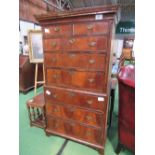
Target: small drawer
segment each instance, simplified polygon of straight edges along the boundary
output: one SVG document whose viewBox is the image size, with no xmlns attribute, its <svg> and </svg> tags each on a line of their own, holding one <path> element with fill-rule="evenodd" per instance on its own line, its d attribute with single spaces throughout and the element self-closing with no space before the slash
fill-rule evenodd
<svg viewBox="0 0 155 155">
<path fill-rule="evenodd" d="M 56 104 L 58 103 L 68 105 L 73 105 L 85 108 L 96 110 L 102 112 L 104 112 L 106 108 L 107 102 L 107 97 L 104 97 L 100 95 L 92 95 L 87 92 L 87 93 L 76 91 L 76 92 L 71 89 L 67 89 L 58 87 L 45 87 L 44 90 L 44 92 L 47 104 L 48 103 L 52 103 Z"/>
<path fill-rule="evenodd" d="M 81 35 L 96 34 L 108 34 L 109 31 L 108 24 L 109 26 L 108 22 L 98 21 L 100 22 L 93 22 L 81 23 L 77 23 L 73 25 L 73 35 Z"/>
<path fill-rule="evenodd" d="M 45 58 L 44 56 L 45 63 L 47 67 L 55 67 L 72 68 L 86 70 L 104 71 L 106 67 L 106 55 L 104 54 L 92 54 L 70 53 L 45 53 Z"/>
<path fill-rule="evenodd" d="M 72 25 L 70 24 L 66 25 L 53 25 L 46 27 L 43 28 L 43 33 L 44 37 L 52 37 L 50 38 L 55 37 L 66 36 L 70 36 L 72 33 Z"/>
<path fill-rule="evenodd" d="M 47 101 L 46 104 L 46 113 L 49 115 L 51 115 L 64 118 L 65 119 L 67 119 L 80 122 L 93 126 L 100 127 L 102 127 L 103 121 L 105 117 L 104 116 L 103 118 L 104 114 L 90 111 L 75 107 L 76 106 L 71 107 L 73 106 L 67 106 L 61 105 L 51 102 Z"/>
<path fill-rule="evenodd" d="M 64 46 L 64 40 L 62 39 L 44 39 L 43 42 L 44 46 L 44 50 L 45 52 L 48 51 L 54 52 L 55 51 L 62 50 Z"/>
<path fill-rule="evenodd" d="M 66 86 L 72 88 L 81 88 L 81 89 L 97 91 L 101 92 L 105 92 L 106 90 L 105 76 L 104 72 L 81 71 L 77 71 L 61 69 L 47 69 L 46 76 L 46 84 L 49 85 L 53 85 Z"/>
<path fill-rule="evenodd" d="M 102 130 L 96 128 L 92 128 L 90 127 L 84 126 L 78 123 L 66 121 L 64 121 L 61 119 L 55 118 L 48 116 L 47 119 L 47 129 L 58 133 L 59 134 L 63 134 L 67 136 L 69 136 L 83 140 L 89 142 L 97 144 L 101 144 L 102 140 L 101 141 L 102 137 L 102 132 L 101 132 Z"/>
</svg>

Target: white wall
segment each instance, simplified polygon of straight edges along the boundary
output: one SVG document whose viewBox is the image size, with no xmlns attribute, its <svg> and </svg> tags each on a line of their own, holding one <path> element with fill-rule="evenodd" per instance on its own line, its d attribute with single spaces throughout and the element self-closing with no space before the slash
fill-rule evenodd
<svg viewBox="0 0 155 155">
<path fill-rule="evenodd" d="M 23 21 L 20 20 L 19 25 L 20 23 L 20 42 L 21 40 L 24 45 L 24 36 L 27 36 L 28 35 L 28 31 L 31 29 L 39 29 L 40 31 L 41 27 L 38 25 L 37 25 L 34 23 Z"/>
<path fill-rule="evenodd" d="M 116 48 L 114 49 L 116 49 L 115 54 L 116 52 L 116 57 L 119 58 L 122 52 L 123 46 L 123 39 L 116 39 L 115 42 L 116 46 L 115 44 Z"/>
</svg>

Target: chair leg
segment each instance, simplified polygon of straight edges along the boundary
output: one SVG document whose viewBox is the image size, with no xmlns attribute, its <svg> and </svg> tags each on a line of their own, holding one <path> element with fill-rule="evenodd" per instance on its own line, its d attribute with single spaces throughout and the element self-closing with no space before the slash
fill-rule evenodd
<svg viewBox="0 0 155 155">
<path fill-rule="evenodd" d="M 122 145 L 119 143 L 118 142 L 115 152 L 117 154 L 119 154 L 122 149 Z"/>
<path fill-rule="evenodd" d="M 29 105 L 27 105 L 28 112 L 30 124 L 31 127 L 32 125 L 31 113 Z"/>
</svg>

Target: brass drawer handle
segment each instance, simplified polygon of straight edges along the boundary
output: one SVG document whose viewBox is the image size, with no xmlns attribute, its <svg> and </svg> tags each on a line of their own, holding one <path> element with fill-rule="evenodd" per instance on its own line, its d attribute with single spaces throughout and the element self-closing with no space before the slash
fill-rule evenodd
<svg viewBox="0 0 155 155">
<path fill-rule="evenodd" d="M 74 112 L 75 110 L 75 108 L 70 108 L 69 110 L 70 112 Z"/>
<path fill-rule="evenodd" d="M 70 92 L 69 95 L 70 97 L 74 97 L 75 95 L 75 93 L 74 92 Z"/>
<path fill-rule="evenodd" d="M 72 44 L 77 40 L 75 39 L 70 39 L 69 42 L 71 44 Z"/>
<path fill-rule="evenodd" d="M 90 106 L 93 102 L 92 100 L 88 100 L 87 102 Z"/>
<path fill-rule="evenodd" d="M 57 45 L 57 43 L 56 42 L 52 42 L 51 45 L 52 47 L 56 47 Z"/>
<path fill-rule="evenodd" d="M 89 30 L 92 30 L 94 26 L 91 24 L 87 26 L 88 31 Z"/>
<path fill-rule="evenodd" d="M 56 113 L 60 111 L 58 109 L 54 109 L 55 114 Z"/>
<path fill-rule="evenodd" d="M 58 78 L 58 75 L 54 74 L 53 77 L 53 78 L 57 79 L 55 78 Z"/>
<path fill-rule="evenodd" d="M 56 62 L 56 58 L 52 58 L 52 60 L 51 58 L 52 62 Z"/>
<path fill-rule="evenodd" d="M 77 55 L 73 53 L 68 55 L 70 56 L 69 57 L 73 58 L 74 57 Z"/>
<path fill-rule="evenodd" d="M 68 72 L 71 76 L 72 75 L 75 73 L 73 70 L 69 70 Z"/>
<path fill-rule="evenodd" d="M 86 136 L 91 136 L 91 132 L 89 131 L 87 131 L 86 134 Z"/>
<path fill-rule="evenodd" d="M 89 78 L 88 80 L 91 84 L 92 83 L 95 81 L 93 78 Z"/>
<path fill-rule="evenodd" d="M 70 123 L 70 124 L 73 128 L 75 125 L 75 123 Z"/>
<path fill-rule="evenodd" d="M 89 62 L 90 64 L 94 64 L 95 62 L 95 60 L 94 59 L 90 59 Z"/>
<path fill-rule="evenodd" d="M 86 118 L 88 121 L 92 120 L 92 117 L 90 116 L 86 116 Z"/>
<path fill-rule="evenodd" d="M 60 27 L 55 27 L 54 30 L 55 32 L 59 32 L 60 31 Z"/>
<path fill-rule="evenodd" d="M 55 123 L 54 126 L 54 128 L 58 128 L 59 124 L 57 123 Z"/>
<path fill-rule="evenodd" d="M 53 96 L 52 94 L 53 98 L 57 98 L 57 94 L 53 94 Z"/>
<path fill-rule="evenodd" d="M 96 42 L 94 41 L 95 42 L 90 42 L 87 44 L 91 47 L 92 47 L 96 46 Z"/>
</svg>

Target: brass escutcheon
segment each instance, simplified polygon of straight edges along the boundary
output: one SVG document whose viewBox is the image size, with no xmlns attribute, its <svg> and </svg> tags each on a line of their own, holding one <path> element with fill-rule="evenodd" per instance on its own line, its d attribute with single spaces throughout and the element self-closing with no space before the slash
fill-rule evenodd
<svg viewBox="0 0 155 155">
<path fill-rule="evenodd" d="M 92 118 L 91 116 L 86 116 L 86 119 L 90 121 Z"/>
<path fill-rule="evenodd" d="M 58 128 L 59 124 L 57 123 L 55 123 L 54 126 L 56 128 Z"/>
<path fill-rule="evenodd" d="M 60 31 L 60 27 L 55 27 L 54 30 L 56 32 Z"/>
<path fill-rule="evenodd" d="M 54 112 L 59 112 L 59 110 L 58 109 L 54 109 Z"/>
<path fill-rule="evenodd" d="M 75 108 L 70 108 L 69 111 L 74 112 L 75 110 Z"/>
<path fill-rule="evenodd" d="M 75 39 L 70 39 L 69 42 L 71 44 L 72 44 L 77 40 Z"/>
<path fill-rule="evenodd" d="M 89 62 L 91 64 L 95 63 L 95 60 L 94 59 L 90 59 Z"/>
<path fill-rule="evenodd" d="M 90 106 L 93 102 L 92 100 L 88 100 L 87 102 Z"/>
<path fill-rule="evenodd" d="M 75 95 L 75 93 L 74 92 L 70 92 L 69 95 L 70 97 L 74 97 Z"/>
<path fill-rule="evenodd" d="M 96 46 L 96 42 L 94 41 L 90 42 L 87 44 L 91 47 L 92 47 Z"/>
<path fill-rule="evenodd" d="M 52 47 L 56 47 L 57 43 L 55 42 L 53 42 L 51 43 Z"/>
<path fill-rule="evenodd" d="M 54 74 L 53 77 L 53 78 L 57 79 L 55 78 L 58 78 L 58 75 Z"/>
<path fill-rule="evenodd" d="M 91 84 L 92 83 L 95 81 L 93 78 L 89 78 L 88 80 Z"/>
<path fill-rule="evenodd" d="M 87 133 L 86 131 L 86 136 L 91 136 L 91 132 L 89 130 Z"/>
<path fill-rule="evenodd" d="M 71 122 L 70 124 L 72 127 L 76 126 L 74 125 L 76 124 Z"/>
<path fill-rule="evenodd" d="M 70 57 L 72 58 L 76 56 L 76 54 L 74 53 L 70 53 L 69 56 Z"/>
<path fill-rule="evenodd" d="M 57 98 L 57 95 L 55 94 L 51 95 L 54 97 L 52 98 Z"/>
<path fill-rule="evenodd" d="M 51 58 L 52 62 L 56 62 L 56 58 L 52 58 L 52 60 Z"/>
<path fill-rule="evenodd" d="M 94 26 L 91 24 L 87 26 L 88 31 L 89 30 L 92 30 Z"/>
</svg>

